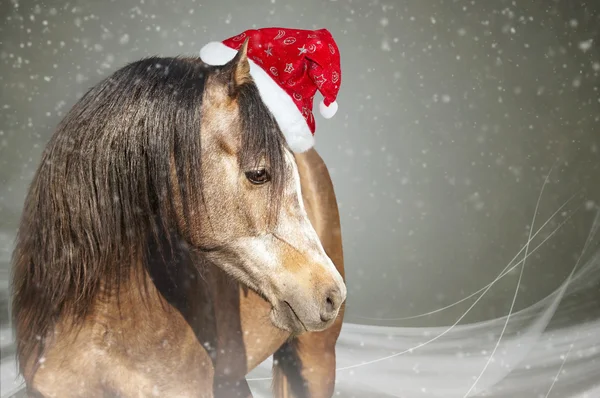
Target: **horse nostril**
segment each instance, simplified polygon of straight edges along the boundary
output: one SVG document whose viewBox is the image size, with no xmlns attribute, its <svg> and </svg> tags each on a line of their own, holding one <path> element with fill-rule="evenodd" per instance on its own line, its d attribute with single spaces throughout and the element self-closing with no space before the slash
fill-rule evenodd
<svg viewBox="0 0 600 398">
<path fill-rule="evenodd" d="M 333 312 L 335 307 L 333 299 L 331 297 L 327 297 L 326 302 L 326 311 L 329 312 Z"/>
<path fill-rule="evenodd" d="M 332 289 L 326 296 L 324 305 L 320 315 L 321 321 L 326 322 L 331 321 L 337 314 L 337 309 L 339 300 L 340 292 L 336 289 Z"/>
</svg>

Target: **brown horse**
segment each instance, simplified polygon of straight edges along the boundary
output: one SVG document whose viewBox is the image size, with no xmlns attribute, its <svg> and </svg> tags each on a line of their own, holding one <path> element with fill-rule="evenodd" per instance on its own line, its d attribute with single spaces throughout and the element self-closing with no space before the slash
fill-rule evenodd
<svg viewBox="0 0 600 398">
<path fill-rule="evenodd" d="M 279 397 L 331 397 L 335 381 L 335 346 L 341 327 L 346 296 L 339 217 L 331 180 L 323 161 L 314 150 L 293 155 L 273 117 L 264 104 L 250 74 L 245 45 L 234 59 L 222 67 L 207 66 L 198 58 L 149 58 L 127 65 L 91 89 L 78 101 L 58 126 L 46 148 L 26 199 L 13 258 L 13 310 L 19 366 L 30 397 L 251 397 L 245 375 L 270 355 L 274 355 L 274 394 Z"/>
</svg>

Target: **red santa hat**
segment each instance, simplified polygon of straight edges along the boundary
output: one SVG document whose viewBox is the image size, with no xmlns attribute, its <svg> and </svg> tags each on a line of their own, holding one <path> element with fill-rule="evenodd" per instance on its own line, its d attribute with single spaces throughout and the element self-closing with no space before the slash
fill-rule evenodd
<svg viewBox="0 0 600 398">
<path fill-rule="evenodd" d="M 313 99 L 318 89 L 324 98 L 319 105 L 320 114 L 327 119 L 333 117 L 339 107 L 336 101 L 341 82 L 341 71 L 339 50 L 330 32 L 324 28 L 316 31 L 271 27 L 273 28 L 252 29 L 220 42 L 209 42 L 200 51 L 201 60 L 210 65 L 224 65 L 233 58 L 244 42 L 248 38 L 247 54 L 250 65 L 250 72 L 263 100 L 277 121 L 291 150 L 295 152 L 303 152 L 314 146 L 315 121 L 313 114 Z"/>
</svg>

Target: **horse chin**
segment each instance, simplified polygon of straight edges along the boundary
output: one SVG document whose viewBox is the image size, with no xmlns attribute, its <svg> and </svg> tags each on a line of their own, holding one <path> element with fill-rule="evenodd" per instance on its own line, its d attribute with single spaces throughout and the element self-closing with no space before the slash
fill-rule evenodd
<svg viewBox="0 0 600 398">
<path fill-rule="evenodd" d="M 334 322 L 335 318 L 328 322 L 318 322 L 318 324 L 308 324 L 299 317 L 293 307 L 286 301 L 280 301 L 277 305 L 273 305 L 270 315 L 271 322 L 276 328 L 290 333 L 295 336 L 308 332 L 317 332 L 322 331 L 330 327 Z"/>
<path fill-rule="evenodd" d="M 295 335 L 299 335 L 308 331 L 309 331 L 304 324 L 296 314 L 291 306 L 287 302 L 283 301 L 278 304 L 273 306 L 270 315 L 271 323 L 277 328 Z"/>
</svg>

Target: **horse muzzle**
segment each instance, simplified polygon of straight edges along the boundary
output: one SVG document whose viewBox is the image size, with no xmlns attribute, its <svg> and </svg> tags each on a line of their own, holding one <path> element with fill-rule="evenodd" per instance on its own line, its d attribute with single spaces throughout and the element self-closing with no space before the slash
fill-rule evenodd
<svg viewBox="0 0 600 398">
<path fill-rule="evenodd" d="M 346 301 L 347 288 L 338 272 L 337 275 L 332 275 L 328 281 L 323 281 L 323 276 L 319 277 L 317 282 L 313 282 L 310 287 L 298 286 L 292 288 L 293 284 L 287 283 L 283 284 L 288 288 L 283 290 L 278 302 L 274 304 L 271 318 L 275 326 L 296 334 L 305 332 L 322 331 L 331 326 L 335 321 L 342 305 Z"/>
</svg>

